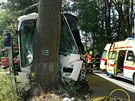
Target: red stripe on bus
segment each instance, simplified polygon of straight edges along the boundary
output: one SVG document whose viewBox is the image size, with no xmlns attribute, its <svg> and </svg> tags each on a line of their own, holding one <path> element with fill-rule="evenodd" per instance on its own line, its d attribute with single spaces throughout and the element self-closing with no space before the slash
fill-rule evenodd
<svg viewBox="0 0 135 101">
<path fill-rule="evenodd" d="M 125 69 L 135 70 L 135 67 L 128 66 L 124 66 L 124 70 Z"/>
</svg>

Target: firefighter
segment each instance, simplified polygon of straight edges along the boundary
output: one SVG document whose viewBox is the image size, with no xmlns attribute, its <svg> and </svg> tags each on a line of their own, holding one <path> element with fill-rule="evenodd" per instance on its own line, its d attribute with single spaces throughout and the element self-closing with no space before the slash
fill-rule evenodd
<svg viewBox="0 0 135 101">
<path fill-rule="evenodd" d="M 87 66 L 87 58 L 88 52 L 87 52 L 84 54 L 79 55 L 81 56 L 81 60 L 83 60 L 83 65 L 85 66 L 85 70 Z"/>
<path fill-rule="evenodd" d="M 99 53 L 96 53 L 93 59 L 93 64 L 95 65 L 93 65 L 95 69 L 99 69 L 100 63 L 100 59 L 101 57 Z"/>
<path fill-rule="evenodd" d="M 92 51 L 90 50 L 88 55 L 87 56 L 87 65 L 88 63 L 87 70 L 90 72 L 94 71 L 93 70 L 93 60 Z"/>
</svg>

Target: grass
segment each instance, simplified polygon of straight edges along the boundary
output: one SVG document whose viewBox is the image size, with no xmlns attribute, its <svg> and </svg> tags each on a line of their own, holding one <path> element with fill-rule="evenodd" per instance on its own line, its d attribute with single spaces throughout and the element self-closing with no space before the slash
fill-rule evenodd
<svg viewBox="0 0 135 101">
<path fill-rule="evenodd" d="M 2 72 L 1 65 L 0 67 L 0 72 Z"/>
<path fill-rule="evenodd" d="M 18 95 L 16 91 L 16 85 L 14 80 L 14 76 L 12 74 L 8 75 L 6 73 L 2 72 L 0 72 L 0 101 L 23 101 Z"/>
</svg>

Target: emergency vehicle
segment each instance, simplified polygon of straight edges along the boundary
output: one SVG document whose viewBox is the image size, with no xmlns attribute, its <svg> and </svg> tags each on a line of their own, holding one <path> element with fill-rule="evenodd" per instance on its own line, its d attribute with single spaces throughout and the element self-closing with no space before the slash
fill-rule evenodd
<svg viewBox="0 0 135 101">
<path fill-rule="evenodd" d="M 6 48 L 4 48 L 0 50 L 1 58 L 1 68 L 4 69 L 8 68 L 9 67 L 8 58 L 8 49 Z"/>
<path fill-rule="evenodd" d="M 9 56 L 8 56 L 8 48 L 4 48 L 0 50 L 0 53 L 1 53 L 1 67 L 2 69 L 7 69 L 9 67 Z M 17 56 L 19 54 L 18 52 L 19 52 L 19 48 L 18 47 L 13 47 L 13 58 L 14 58 L 14 65 L 15 65 L 15 67 L 20 68 L 18 67 L 19 66 L 19 59 L 17 59 Z M 17 52 L 18 54 L 16 54 Z"/>
<path fill-rule="evenodd" d="M 107 63 L 107 73 L 109 77 L 113 77 L 114 76 L 123 78 L 129 80 L 133 81 L 134 85 L 135 83 L 135 39 L 131 38 L 127 38 L 127 39 L 123 41 L 115 42 L 113 43 L 109 52 L 109 55 Z"/>
<path fill-rule="evenodd" d="M 106 70 L 107 66 L 108 55 L 110 50 L 111 44 L 109 43 L 107 44 L 106 45 L 102 54 L 100 61 L 100 69 L 102 70 Z"/>
<path fill-rule="evenodd" d="M 79 32 L 77 28 L 77 23 L 76 25 L 77 20 L 76 17 L 70 14 L 66 13 L 62 14 L 61 15 L 61 31 L 60 46 L 59 55 L 60 59 L 60 63 L 61 79 L 64 83 L 75 82 L 83 79 L 84 77 L 85 79 L 85 72 L 80 72 L 84 69 L 82 69 L 82 65 L 83 61 L 80 58 L 80 51 L 84 49 L 79 49 L 82 47 L 81 40 L 78 36 L 79 34 Z M 31 68 L 33 60 L 33 47 L 32 49 L 33 43 L 32 39 L 33 37 L 35 28 L 38 15 L 37 13 L 30 13 L 32 14 L 25 15 L 18 18 L 19 23 L 18 28 L 19 42 L 19 46 L 20 52 L 19 50 L 20 56 L 20 64 L 21 72 L 18 72 L 19 76 L 26 87 L 25 90 L 28 90 L 30 87 L 30 79 L 28 75 L 30 75 L 31 71 Z M 29 32 L 30 30 L 30 34 Z"/>
</svg>

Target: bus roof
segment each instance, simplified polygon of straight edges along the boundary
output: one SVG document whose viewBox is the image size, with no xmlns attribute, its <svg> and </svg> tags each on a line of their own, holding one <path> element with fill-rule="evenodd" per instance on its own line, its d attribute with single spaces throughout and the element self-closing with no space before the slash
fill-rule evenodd
<svg viewBox="0 0 135 101">
<path fill-rule="evenodd" d="M 22 22 L 22 21 L 27 20 L 33 19 L 37 19 L 38 15 L 37 13 L 31 13 L 31 14 L 20 16 L 18 19 L 19 23 L 18 28 L 19 31 L 20 25 Z"/>
</svg>

